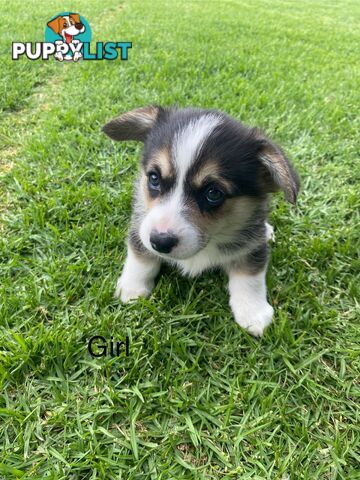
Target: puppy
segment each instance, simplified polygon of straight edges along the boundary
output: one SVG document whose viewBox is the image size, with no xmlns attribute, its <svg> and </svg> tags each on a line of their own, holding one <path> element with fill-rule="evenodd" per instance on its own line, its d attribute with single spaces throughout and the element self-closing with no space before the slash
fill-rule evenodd
<svg viewBox="0 0 360 480">
<path fill-rule="evenodd" d="M 58 40 L 54 43 L 59 44 L 65 43 L 69 44 L 73 43 L 75 46 L 80 40 L 74 40 L 73 37 L 81 33 L 85 32 L 85 27 L 80 19 L 80 14 L 70 13 L 69 15 L 63 16 L 59 16 L 47 23 L 48 27 L 52 29 L 55 33 L 62 37 L 62 41 Z M 82 56 L 81 52 L 76 51 L 73 57 L 70 55 L 63 56 L 62 52 L 56 52 L 55 57 L 60 61 L 67 60 L 71 60 L 78 61 Z"/>
<path fill-rule="evenodd" d="M 282 189 L 287 200 L 294 204 L 300 187 L 298 177 L 282 150 L 255 128 L 250 129 L 220 111 L 192 108 L 180 109 L 151 106 L 130 111 L 112 120 L 103 127 L 103 131 L 115 141 L 135 140 L 144 142 L 139 179 L 136 186 L 126 261 L 114 294 L 125 303 L 140 296 L 148 297 L 154 286 L 154 280 L 163 261 L 178 266 L 185 275 L 194 276 L 210 268 L 219 267 L 226 271 L 229 277 L 230 303 L 236 322 L 255 336 L 262 336 L 265 327 L 272 321 L 273 309 L 267 301 L 265 277 L 268 259 L 268 243 L 273 231 L 271 226 L 266 222 L 269 194 Z"/>
</svg>

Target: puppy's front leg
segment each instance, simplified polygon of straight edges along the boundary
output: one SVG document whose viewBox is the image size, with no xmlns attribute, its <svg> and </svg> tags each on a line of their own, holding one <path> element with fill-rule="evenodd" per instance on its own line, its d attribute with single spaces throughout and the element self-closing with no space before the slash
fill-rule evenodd
<svg viewBox="0 0 360 480">
<path fill-rule="evenodd" d="M 236 322 L 242 327 L 246 329 L 253 335 L 258 337 L 262 336 L 264 330 L 271 322 L 273 314 L 273 309 L 268 303 L 266 297 L 266 285 L 265 281 L 266 267 L 259 272 L 252 274 L 243 269 L 230 269 L 229 274 L 230 305 L 232 309 Z"/>
<path fill-rule="evenodd" d="M 140 296 L 145 297 L 149 296 L 154 286 L 154 280 L 159 271 L 161 263 L 158 259 L 137 252 L 136 253 L 129 242 L 128 247 L 127 256 L 122 273 L 117 282 L 115 293 L 115 297 L 120 297 L 121 301 L 125 303 Z"/>
</svg>

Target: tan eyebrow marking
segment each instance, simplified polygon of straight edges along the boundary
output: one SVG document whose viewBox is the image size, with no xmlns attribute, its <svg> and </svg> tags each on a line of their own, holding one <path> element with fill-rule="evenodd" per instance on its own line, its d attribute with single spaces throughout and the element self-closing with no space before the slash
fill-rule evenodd
<svg viewBox="0 0 360 480">
<path fill-rule="evenodd" d="M 208 161 L 202 166 L 200 168 L 195 174 L 192 180 L 192 181 L 196 187 L 200 187 L 206 178 L 210 177 L 215 179 L 219 177 L 219 169 L 218 164 L 214 161 Z"/>
<path fill-rule="evenodd" d="M 171 163 L 170 157 L 170 153 L 165 147 L 157 152 L 156 153 L 152 158 L 149 163 L 149 168 L 157 167 L 160 171 L 162 177 L 166 178 L 167 177 L 172 177 L 174 174 L 173 167 Z"/>
<path fill-rule="evenodd" d="M 229 192 L 233 192 L 233 185 L 228 181 L 221 176 L 219 166 L 216 162 L 212 160 L 203 165 L 195 174 L 192 180 L 192 182 L 196 188 L 200 188 L 202 186 L 206 183 L 214 182 L 222 186 Z"/>
</svg>

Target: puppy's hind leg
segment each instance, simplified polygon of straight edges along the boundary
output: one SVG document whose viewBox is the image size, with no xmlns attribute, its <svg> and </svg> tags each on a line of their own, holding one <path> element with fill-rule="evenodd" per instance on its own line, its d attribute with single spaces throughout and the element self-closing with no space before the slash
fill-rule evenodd
<svg viewBox="0 0 360 480">
<path fill-rule="evenodd" d="M 157 258 L 148 256 L 134 250 L 129 242 L 126 261 L 121 275 L 118 279 L 114 296 L 121 299 L 121 301 L 125 303 L 140 296 L 145 297 L 149 296 L 154 286 L 154 280 L 159 271 L 161 263 Z"/>
</svg>

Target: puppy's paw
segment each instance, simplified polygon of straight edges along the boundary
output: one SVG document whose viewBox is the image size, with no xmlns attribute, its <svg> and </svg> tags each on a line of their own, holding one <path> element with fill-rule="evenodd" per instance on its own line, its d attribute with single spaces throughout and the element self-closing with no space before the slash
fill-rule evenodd
<svg viewBox="0 0 360 480">
<path fill-rule="evenodd" d="M 63 54 L 60 52 L 58 52 L 54 54 L 54 59 L 55 57 L 58 61 L 62 62 L 64 59 Z"/>
<path fill-rule="evenodd" d="M 266 235 L 266 240 L 269 241 L 275 242 L 275 235 L 273 226 L 266 222 L 265 221 Z"/>
<path fill-rule="evenodd" d="M 154 283 L 151 284 L 150 282 L 145 283 L 138 280 L 135 283 L 133 279 L 128 279 L 122 275 L 119 278 L 117 282 L 116 289 L 114 294 L 115 298 L 120 298 L 123 303 L 126 303 L 139 297 L 143 297 L 145 298 L 149 296 L 154 286 Z"/>
<path fill-rule="evenodd" d="M 231 305 L 234 315 L 236 321 L 240 326 L 249 331 L 250 334 L 256 337 L 261 337 L 263 334 L 265 328 L 271 323 L 273 315 L 273 307 L 266 302 L 260 304 L 256 304 L 250 307 L 249 306 L 245 307 L 241 305 Z"/>
</svg>

